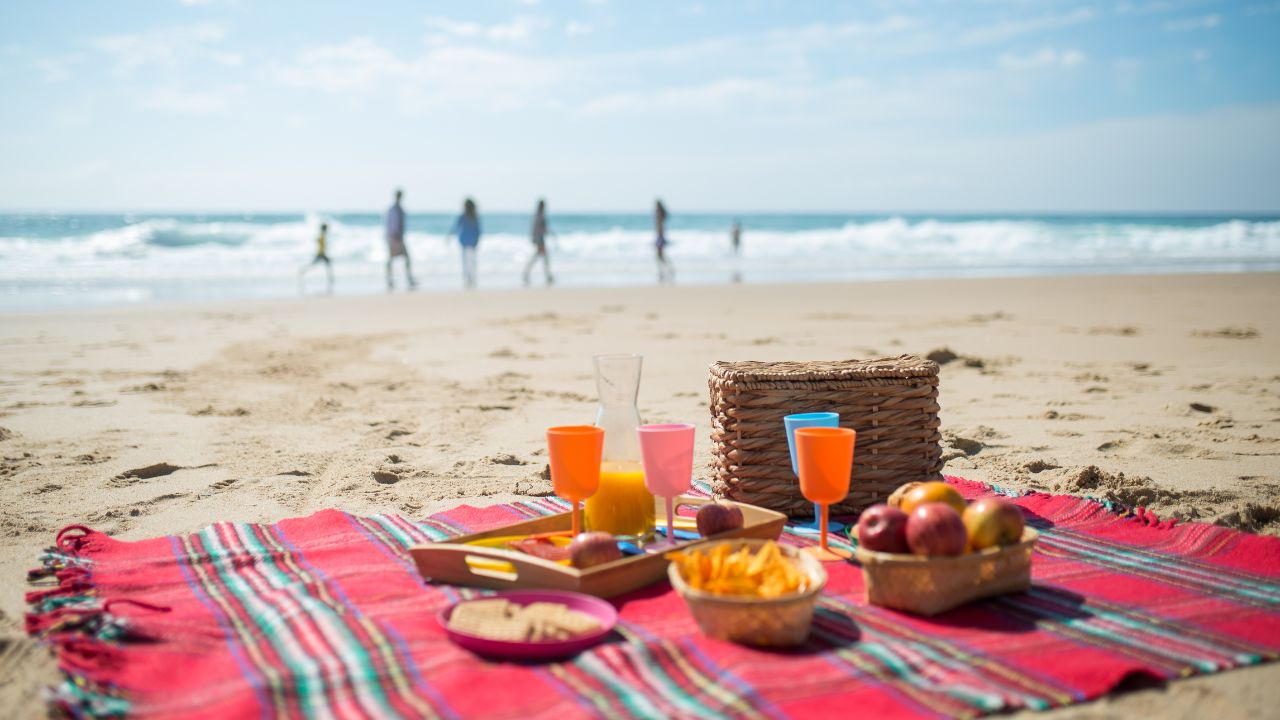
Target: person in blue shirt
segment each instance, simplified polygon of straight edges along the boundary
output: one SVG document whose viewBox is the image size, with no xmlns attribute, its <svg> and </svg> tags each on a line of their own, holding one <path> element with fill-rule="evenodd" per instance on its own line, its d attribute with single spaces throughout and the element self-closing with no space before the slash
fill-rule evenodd
<svg viewBox="0 0 1280 720">
<path fill-rule="evenodd" d="M 474 289 L 476 285 L 476 253 L 481 231 L 476 204 L 471 198 L 467 198 L 464 203 L 463 213 L 458 217 L 450 233 L 457 236 L 462 253 L 462 262 L 464 286 L 468 289 Z"/>
</svg>

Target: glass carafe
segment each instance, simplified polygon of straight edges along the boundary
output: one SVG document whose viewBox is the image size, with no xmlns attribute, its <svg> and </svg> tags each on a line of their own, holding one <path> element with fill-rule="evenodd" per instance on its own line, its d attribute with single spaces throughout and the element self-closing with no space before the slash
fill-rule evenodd
<svg viewBox="0 0 1280 720">
<path fill-rule="evenodd" d="M 596 493 L 586 501 L 586 522 L 588 529 L 605 531 L 621 538 L 643 541 L 652 538 L 655 522 L 655 499 L 645 486 L 637 428 L 642 423 L 636 403 L 641 374 L 642 356 L 629 354 L 595 356 L 594 360 L 599 402 L 595 424 L 605 430 L 600 482 Z"/>
</svg>

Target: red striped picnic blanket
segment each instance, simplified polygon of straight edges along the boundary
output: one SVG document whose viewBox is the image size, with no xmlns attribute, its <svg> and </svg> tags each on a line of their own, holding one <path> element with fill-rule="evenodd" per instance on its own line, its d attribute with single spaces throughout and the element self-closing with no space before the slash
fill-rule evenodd
<svg viewBox="0 0 1280 720">
<path fill-rule="evenodd" d="M 1280 650 L 1280 541 L 1198 523 L 1179 524 L 1093 500 L 1034 493 L 1014 497 L 1040 534 L 1031 592 L 978 602 L 928 620 L 863 604 L 861 571 L 852 564 L 833 564 L 808 645 L 788 652 L 743 647 L 703 637 L 681 601 L 664 582 L 615 600 L 622 618 L 615 637 L 569 661 L 544 664 L 485 661 L 451 644 L 435 620 L 436 610 L 476 591 L 423 584 L 404 550 L 409 546 L 565 509 L 555 498 L 481 508 L 463 506 L 416 523 L 394 515 L 360 517 L 333 510 L 271 524 L 218 523 L 192 535 L 123 542 L 80 526 L 64 529 L 32 577 L 48 586 L 29 593 L 28 631 L 53 647 L 65 679 L 48 694 L 54 707 L 74 716 L 383 718 L 388 717 L 804 717 L 856 708 L 870 717 L 964 717 L 1017 708 L 1048 708 L 1091 700 L 1138 673 L 1167 680 L 1275 660 Z M 951 478 L 969 498 L 999 491 L 997 487 Z M 788 531 L 789 543 L 811 542 Z"/>
</svg>

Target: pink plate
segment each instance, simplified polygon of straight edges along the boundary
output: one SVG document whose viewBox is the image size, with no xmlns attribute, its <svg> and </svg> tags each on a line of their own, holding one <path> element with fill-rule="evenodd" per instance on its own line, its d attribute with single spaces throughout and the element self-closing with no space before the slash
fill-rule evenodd
<svg viewBox="0 0 1280 720">
<path fill-rule="evenodd" d="M 577 653 L 597 643 L 613 629 L 617 622 L 617 611 L 609 602 L 592 596 L 574 592 L 547 590 L 497 592 L 493 597 L 502 598 L 522 606 L 538 602 L 550 602 L 562 604 L 569 608 L 595 617 L 602 625 L 599 631 L 568 640 L 535 642 L 495 640 L 457 631 L 449 628 L 448 622 L 454 609 L 459 603 L 452 604 L 440 611 L 437 616 L 439 622 L 453 642 L 478 654 L 489 656 L 525 659 L 546 659 L 566 657 Z"/>
</svg>

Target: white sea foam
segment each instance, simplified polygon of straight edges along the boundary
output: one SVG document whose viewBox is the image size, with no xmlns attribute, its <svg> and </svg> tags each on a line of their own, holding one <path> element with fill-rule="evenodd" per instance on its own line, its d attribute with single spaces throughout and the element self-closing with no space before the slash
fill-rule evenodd
<svg viewBox="0 0 1280 720">
<path fill-rule="evenodd" d="M 1280 269 L 1280 219 L 1224 219 L 1216 220 L 997 218 L 883 218 L 818 221 L 802 216 L 746 218 L 741 257 L 730 256 L 726 218 L 672 225 L 669 252 L 681 282 L 726 282 L 737 272 L 748 282 L 799 282 L 846 279 L 980 275 Z M 386 249 L 377 218 L 311 215 L 275 220 L 156 217 L 80 233 L 44 224 L 38 232 L 25 232 L 22 223 L 0 223 L 0 308 L 128 302 L 151 299 L 289 295 L 296 292 L 296 272 L 314 253 L 314 235 L 321 220 L 329 223 L 329 246 L 341 292 L 370 292 L 381 288 Z M 653 236 L 643 217 L 585 217 L 560 225 L 561 232 L 550 244 L 556 281 L 566 285 L 613 285 L 649 283 L 654 281 Z M 515 286 L 530 249 L 522 216 L 487 220 L 479 256 L 482 287 Z M 412 218 L 407 241 L 417 274 L 427 287 L 452 288 L 459 285 L 458 248 L 443 237 L 448 218 Z"/>
</svg>

